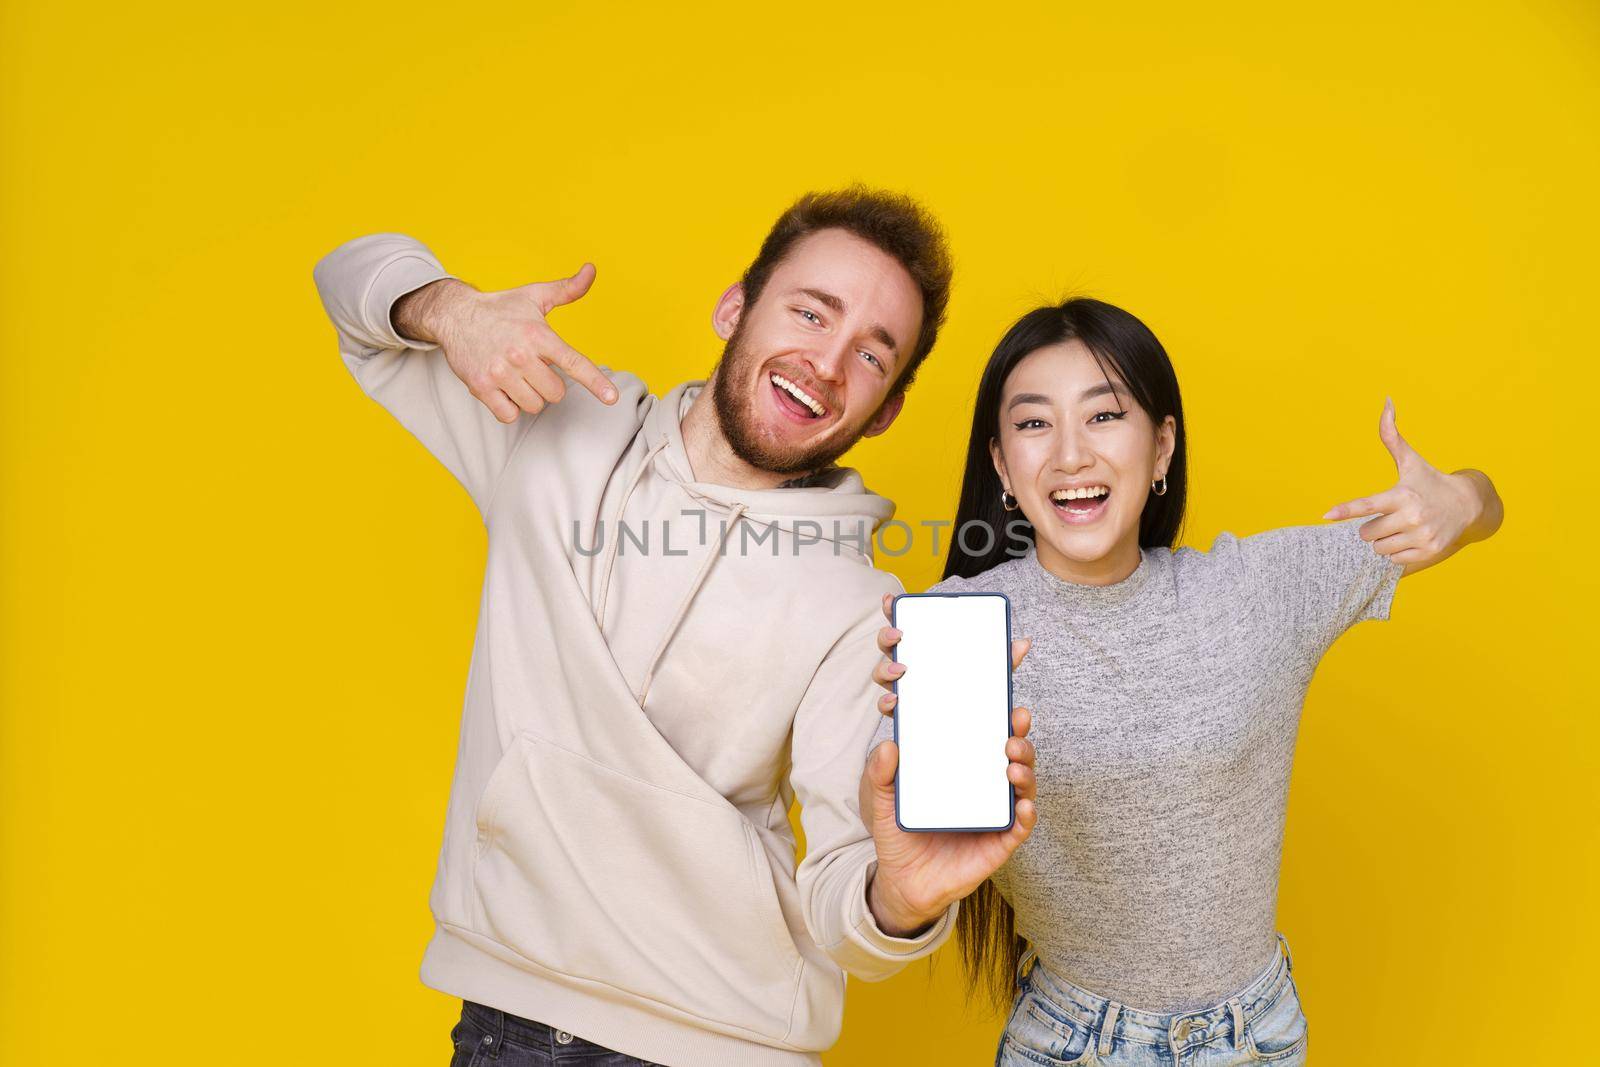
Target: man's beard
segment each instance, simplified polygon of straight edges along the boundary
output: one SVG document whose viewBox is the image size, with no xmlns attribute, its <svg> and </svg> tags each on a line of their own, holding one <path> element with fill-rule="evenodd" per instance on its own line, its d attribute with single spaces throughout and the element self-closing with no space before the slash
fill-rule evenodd
<svg viewBox="0 0 1600 1067">
<path fill-rule="evenodd" d="M 757 357 L 742 347 L 742 322 L 726 343 L 722 357 L 713 375 L 713 400 L 719 428 L 736 456 L 749 465 L 774 474 L 803 475 L 831 465 L 860 439 L 860 433 L 826 438 L 806 448 L 779 450 L 756 433 L 755 397 L 747 391 L 749 373 L 757 362 Z"/>
</svg>

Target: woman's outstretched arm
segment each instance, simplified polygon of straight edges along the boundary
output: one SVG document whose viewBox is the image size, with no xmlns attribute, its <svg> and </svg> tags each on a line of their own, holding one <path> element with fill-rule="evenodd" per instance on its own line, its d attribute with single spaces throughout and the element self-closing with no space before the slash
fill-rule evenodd
<svg viewBox="0 0 1600 1067">
<path fill-rule="evenodd" d="M 1361 526 L 1361 538 L 1372 543 L 1376 551 L 1403 565 L 1402 576 L 1409 575 L 1442 561 L 1468 544 L 1488 538 L 1498 530 L 1503 520 L 1503 506 L 1490 478 L 1480 470 L 1465 469 L 1446 474 L 1432 466 L 1398 433 L 1392 401 L 1386 403 L 1379 425 L 1380 437 L 1396 462 L 1399 479 L 1395 487 L 1369 497 L 1358 498 L 1335 506 L 1323 518 L 1337 520 L 1369 515 L 1378 516 Z"/>
</svg>

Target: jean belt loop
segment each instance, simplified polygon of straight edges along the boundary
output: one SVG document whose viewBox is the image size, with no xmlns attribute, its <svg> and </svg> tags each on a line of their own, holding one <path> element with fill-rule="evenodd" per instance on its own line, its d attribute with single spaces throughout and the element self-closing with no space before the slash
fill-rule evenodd
<svg viewBox="0 0 1600 1067">
<path fill-rule="evenodd" d="M 1242 1005 L 1237 998 L 1232 998 L 1227 1003 L 1231 1016 L 1233 1046 L 1236 1051 L 1244 1049 L 1245 1045 L 1244 1038 L 1244 1014 Z"/>
<path fill-rule="evenodd" d="M 1292 957 L 1287 939 L 1280 933 L 1277 934 L 1279 943 L 1285 958 L 1287 969 L 1292 973 L 1293 968 Z"/>
<path fill-rule="evenodd" d="M 1110 1000 L 1107 1005 L 1102 1023 L 1099 1030 L 1099 1037 L 1097 1051 L 1098 1056 L 1109 1056 L 1112 1051 L 1112 1046 L 1116 1022 L 1121 1009 L 1121 1004 Z"/>
<path fill-rule="evenodd" d="M 1037 952 L 1033 946 L 1029 945 L 1019 958 L 1015 972 L 1016 984 L 1021 987 L 1029 970 L 1029 965 L 1037 958 Z"/>
</svg>

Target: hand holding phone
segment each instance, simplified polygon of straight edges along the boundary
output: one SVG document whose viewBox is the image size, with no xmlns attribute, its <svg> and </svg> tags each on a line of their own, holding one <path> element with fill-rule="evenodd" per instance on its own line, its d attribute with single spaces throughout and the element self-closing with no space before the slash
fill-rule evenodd
<svg viewBox="0 0 1600 1067">
<path fill-rule="evenodd" d="M 871 753 L 862 780 L 860 801 L 863 818 L 872 834 L 877 854 L 877 871 L 868 887 L 868 903 L 881 930 L 894 936 L 909 936 L 936 919 L 953 902 L 968 895 L 1005 862 L 1030 833 L 1036 821 L 1033 745 L 1027 739 L 1032 717 L 1026 708 L 1013 708 L 1010 713 L 1008 741 L 1003 721 L 999 733 L 1006 759 L 1005 778 L 1014 794 L 1014 817 L 1008 830 L 973 829 L 912 832 L 901 829 L 896 810 L 896 782 L 900 761 L 900 747 L 895 741 L 884 741 Z M 872 674 L 875 681 L 888 690 L 913 667 L 885 659 Z M 902 640 L 901 631 L 891 626 L 879 632 L 879 650 L 889 657 Z M 1015 669 L 1027 653 L 1028 639 L 1010 643 L 1010 668 Z M 893 714 L 898 697 L 891 692 L 880 699 L 879 710 L 886 715 Z M 893 599 L 886 595 L 882 604 L 885 616 L 894 621 Z"/>
</svg>

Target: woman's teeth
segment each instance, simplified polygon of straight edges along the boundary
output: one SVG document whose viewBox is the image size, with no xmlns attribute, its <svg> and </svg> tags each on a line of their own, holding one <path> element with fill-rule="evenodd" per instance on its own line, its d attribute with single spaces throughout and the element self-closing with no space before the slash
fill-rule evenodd
<svg viewBox="0 0 1600 1067">
<path fill-rule="evenodd" d="M 1108 496 L 1110 491 L 1107 486 L 1094 486 L 1078 489 L 1058 490 L 1050 494 L 1051 501 L 1056 504 L 1066 504 L 1070 501 L 1083 500 L 1096 500 Z"/>
<path fill-rule="evenodd" d="M 769 376 L 773 384 L 786 392 L 811 411 L 813 415 L 820 418 L 826 414 L 825 408 L 796 385 L 777 373 L 773 373 Z"/>
</svg>

